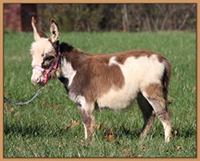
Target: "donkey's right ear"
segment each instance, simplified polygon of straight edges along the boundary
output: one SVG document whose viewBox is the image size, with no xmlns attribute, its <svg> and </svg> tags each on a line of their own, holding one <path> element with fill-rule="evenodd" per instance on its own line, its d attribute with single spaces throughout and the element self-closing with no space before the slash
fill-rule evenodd
<svg viewBox="0 0 200 161">
<path fill-rule="evenodd" d="M 34 40 L 37 41 L 42 37 L 48 38 L 47 37 L 44 32 L 39 32 L 36 26 L 36 21 L 34 17 L 32 17 L 32 21 L 31 22 L 34 34 Z"/>
</svg>

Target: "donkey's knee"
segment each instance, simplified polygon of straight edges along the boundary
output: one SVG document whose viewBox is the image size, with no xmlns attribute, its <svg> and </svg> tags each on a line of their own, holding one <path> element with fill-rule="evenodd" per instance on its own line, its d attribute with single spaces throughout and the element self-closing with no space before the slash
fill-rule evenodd
<svg viewBox="0 0 200 161">
<path fill-rule="evenodd" d="M 91 113 L 80 107 L 79 106 L 79 110 L 81 113 L 82 119 L 85 131 L 85 139 L 89 139 L 91 140 L 93 138 L 94 134 L 95 123 L 94 118 L 92 114 L 93 113 Z"/>
</svg>

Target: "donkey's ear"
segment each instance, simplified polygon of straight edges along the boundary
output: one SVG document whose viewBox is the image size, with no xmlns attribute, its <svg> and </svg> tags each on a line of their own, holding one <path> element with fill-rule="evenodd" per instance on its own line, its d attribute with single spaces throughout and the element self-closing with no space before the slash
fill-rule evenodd
<svg viewBox="0 0 200 161">
<path fill-rule="evenodd" d="M 54 19 L 51 19 L 50 22 L 50 39 L 52 43 L 53 41 L 53 43 L 57 41 L 59 38 L 59 29 L 57 24 Z"/>
<path fill-rule="evenodd" d="M 42 37 L 46 37 L 45 38 L 47 37 L 44 32 L 39 32 L 36 26 L 36 21 L 34 17 L 32 17 L 32 22 L 31 22 L 34 34 L 34 40 L 37 41 Z"/>
<path fill-rule="evenodd" d="M 34 34 L 34 40 L 37 41 L 41 38 L 35 25 L 36 23 L 36 21 L 34 17 L 32 17 L 32 21 L 31 22 Z"/>
</svg>

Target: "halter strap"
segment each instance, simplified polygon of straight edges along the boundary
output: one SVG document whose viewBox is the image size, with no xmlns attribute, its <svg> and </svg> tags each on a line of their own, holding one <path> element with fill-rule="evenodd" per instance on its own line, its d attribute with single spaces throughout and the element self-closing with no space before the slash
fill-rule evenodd
<svg viewBox="0 0 200 161">
<path fill-rule="evenodd" d="M 36 65 L 36 66 L 33 67 L 33 69 L 36 69 L 42 72 L 45 70 L 45 69 L 41 67 Z"/>
</svg>

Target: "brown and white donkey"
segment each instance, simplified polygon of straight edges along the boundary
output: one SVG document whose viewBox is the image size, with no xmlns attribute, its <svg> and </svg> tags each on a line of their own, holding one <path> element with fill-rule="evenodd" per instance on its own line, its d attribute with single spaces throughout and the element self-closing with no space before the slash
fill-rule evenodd
<svg viewBox="0 0 200 161">
<path fill-rule="evenodd" d="M 32 55 L 32 61 L 33 73 L 31 79 L 34 85 L 40 85 L 44 86 L 50 79 L 57 78 L 64 84 L 70 99 L 77 103 L 79 111 L 81 113 L 85 130 L 85 138 L 92 138 L 94 133 L 94 120 L 93 111 L 96 106 L 100 108 L 107 107 L 114 110 L 123 109 L 131 105 L 132 101 L 136 98 L 143 115 L 144 121 L 144 125 L 141 134 L 141 138 L 145 137 L 149 128 L 153 123 L 155 115 L 159 118 L 163 125 L 165 134 L 165 141 L 169 143 L 171 135 L 171 127 L 170 114 L 167 103 L 168 86 L 171 73 L 171 66 L 167 59 L 161 55 L 150 51 L 145 50 L 127 51 L 115 54 L 90 54 L 80 51 L 66 43 L 59 44 L 59 29 L 57 24 L 52 18 L 50 22 L 50 36 L 48 39 L 43 32 L 39 32 L 36 26 L 36 22 L 34 18 L 32 18 L 32 24 L 35 42 L 32 43 L 30 51 Z"/>
</svg>

